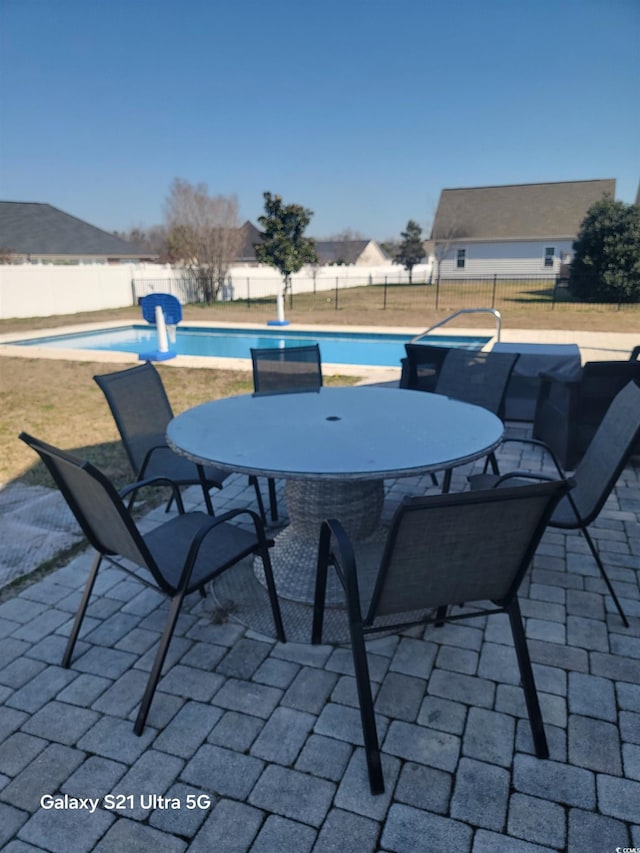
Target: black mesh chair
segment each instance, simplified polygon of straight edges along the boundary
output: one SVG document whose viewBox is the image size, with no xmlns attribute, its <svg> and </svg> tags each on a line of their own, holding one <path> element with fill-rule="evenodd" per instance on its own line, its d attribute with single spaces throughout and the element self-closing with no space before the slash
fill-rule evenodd
<svg viewBox="0 0 640 853">
<path fill-rule="evenodd" d="M 251 349 L 255 394 L 284 393 L 318 391 L 323 384 L 320 350 L 318 344 L 313 345 Z"/>
<path fill-rule="evenodd" d="M 504 415 L 504 402 L 508 384 L 518 357 L 518 353 L 509 353 L 476 351 L 453 347 L 448 353 L 439 371 L 434 392 L 457 400 L 486 408 L 502 419 Z M 449 491 L 451 478 L 451 469 L 447 469 L 444 474 L 443 491 Z M 495 456 L 492 452 L 488 458 L 494 472 L 498 472 Z"/>
<path fill-rule="evenodd" d="M 165 435 L 167 426 L 174 415 L 159 373 L 149 361 L 138 366 L 109 374 L 93 376 L 96 382 L 104 394 L 113 416 L 131 465 L 136 480 L 163 477 L 180 486 L 201 485 L 208 513 L 214 515 L 209 489 L 220 488 L 231 473 L 211 466 L 201 466 L 175 453 L 167 444 Z M 255 489 L 261 515 L 264 521 L 264 508 L 256 477 L 249 480 Z"/>
<path fill-rule="evenodd" d="M 571 475 L 576 487 L 557 505 L 549 523 L 551 527 L 567 530 L 580 530 L 583 534 L 600 572 L 624 624 L 628 627 L 627 619 L 607 574 L 598 550 L 587 528 L 598 516 L 630 457 L 635 445 L 640 439 L 640 385 L 630 381 L 614 398 L 579 464 Z M 524 482 L 528 479 L 544 479 L 542 474 L 517 471 L 500 477 L 488 474 L 483 474 L 470 477 L 471 489 L 486 489 L 504 482 L 509 486 L 514 479 Z M 542 448 L 549 456 L 559 477 L 566 477 L 557 458 L 549 446 L 535 439 L 507 438 L 505 442 L 527 443 Z"/>
<path fill-rule="evenodd" d="M 279 348 L 252 348 L 251 353 L 253 372 L 254 391 L 255 395 L 319 391 L 323 384 L 322 368 L 320 350 L 317 344 Z M 278 520 L 277 500 L 275 482 L 274 478 L 268 478 L 270 513 L 273 523 Z"/>
<path fill-rule="evenodd" d="M 122 498 L 149 481 L 133 484 L 118 494 L 111 482 L 94 466 L 22 432 L 20 438 L 38 453 L 50 472 L 90 543 L 97 552 L 62 660 L 62 666 L 68 669 L 101 563 L 105 560 L 167 596 L 170 602 L 170 607 L 134 727 L 137 736 L 142 733 L 184 598 L 194 591 L 203 591 L 206 584 L 249 555 L 258 555 L 262 561 L 277 637 L 284 643 L 285 638 L 268 549 L 274 543 L 265 537 L 262 521 L 256 513 L 246 509 L 237 509 L 215 518 L 201 512 L 185 512 L 179 488 L 166 479 L 154 480 L 172 486 L 179 514 L 148 533 L 140 533 Z M 248 518 L 253 529 L 245 529 L 229 522 L 243 515 Z"/>
<path fill-rule="evenodd" d="M 395 513 L 379 561 L 362 561 L 357 565 L 351 542 L 338 520 L 324 521 L 320 535 L 312 636 L 312 643 L 321 643 L 328 568 L 333 566 L 345 591 L 356 680 L 371 793 L 383 793 L 384 784 L 364 637 L 389 630 L 400 631 L 414 624 L 443 622 L 441 612 L 463 601 L 467 603 L 443 618 L 445 622 L 503 613 L 508 613 L 537 757 L 546 758 L 549 753 L 517 597 L 518 590 L 556 503 L 570 486 L 563 480 L 525 487 L 406 498 Z"/>
<path fill-rule="evenodd" d="M 401 361 L 402 367 L 400 388 L 430 392 L 435 391 L 437 381 L 440 370 L 451 348 L 434 346 L 429 344 L 411 343 L 405 343 L 406 357 Z"/>
</svg>

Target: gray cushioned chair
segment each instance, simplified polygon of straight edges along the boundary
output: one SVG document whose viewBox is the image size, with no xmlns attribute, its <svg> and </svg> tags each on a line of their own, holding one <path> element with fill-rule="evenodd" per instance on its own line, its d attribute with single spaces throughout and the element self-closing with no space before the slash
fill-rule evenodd
<svg viewBox="0 0 640 853">
<path fill-rule="evenodd" d="M 335 569 L 345 592 L 361 719 L 371 791 L 377 795 L 385 790 L 364 637 L 391 630 L 400 631 L 414 624 L 468 619 L 506 612 L 509 617 L 537 757 L 546 758 L 549 753 L 517 597 L 518 590 L 556 503 L 571 485 L 563 480 L 531 486 L 404 499 L 394 515 L 386 541 L 377 557 L 357 561 L 352 544 L 338 520 L 324 521 L 320 536 L 312 634 L 312 643 L 321 643 L 328 570 Z M 443 618 L 442 614 L 455 604 L 456 608 Z"/>
<path fill-rule="evenodd" d="M 268 549 L 274 543 L 266 538 L 260 517 L 250 510 L 237 509 L 215 518 L 201 512 L 185 512 L 179 488 L 164 478 L 154 480 L 173 487 L 179 514 L 144 535 L 138 528 L 122 498 L 149 481 L 133 484 L 119 494 L 107 477 L 91 464 L 22 432 L 20 438 L 40 455 L 96 553 L 95 558 L 62 660 L 62 666 L 68 669 L 100 566 L 105 560 L 133 576 L 140 582 L 163 593 L 170 601 L 169 610 L 134 726 L 137 736 L 142 733 L 184 598 L 194 591 L 203 591 L 206 584 L 250 555 L 258 555 L 262 561 L 277 637 L 284 643 L 285 638 Z M 243 515 L 248 518 L 250 530 L 230 522 Z"/>
</svg>

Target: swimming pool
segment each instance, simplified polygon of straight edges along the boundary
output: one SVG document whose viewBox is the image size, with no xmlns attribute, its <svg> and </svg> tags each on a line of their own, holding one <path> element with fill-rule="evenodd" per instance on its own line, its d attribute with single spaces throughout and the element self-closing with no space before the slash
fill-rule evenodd
<svg viewBox="0 0 640 853">
<path fill-rule="evenodd" d="M 180 324 L 177 329 L 175 342 L 170 342 L 170 350 L 179 355 L 249 359 L 251 348 L 281 347 L 318 343 L 320 347 L 322 362 L 336 364 L 398 367 L 405 354 L 404 344 L 412 340 L 413 334 L 355 332 L 295 331 L 276 329 L 246 329 L 211 327 L 194 327 Z M 134 324 L 129 326 L 72 334 L 56 335 L 17 341 L 12 341 L 12 345 L 132 353 L 137 355 L 157 349 L 156 328 L 146 325 Z M 428 335 L 428 341 L 434 345 L 480 349 L 492 338 L 484 336 Z"/>
</svg>

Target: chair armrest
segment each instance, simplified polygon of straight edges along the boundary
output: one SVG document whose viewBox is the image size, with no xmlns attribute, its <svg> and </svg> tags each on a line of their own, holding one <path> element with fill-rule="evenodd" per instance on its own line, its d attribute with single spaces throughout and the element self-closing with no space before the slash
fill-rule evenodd
<svg viewBox="0 0 640 853">
<path fill-rule="evenodd" d="M 199 528 L 192 541 L 178 585 L 179 590 L 187 588 L 201 548 L 208 535 L 221 525 L 242 514 L 247 514 L 252 518 L 256 532 L 258 543 L 261 547 L 270 547 L 274 542 L 266 538 L 263 525 L 259 515 L 251 510 L 243 508 L 238 508 L 209 519 Z"/>
<path fill-rule="evenodd" d="M 147 467 L 154 452 L 161 450 L 165 451 L 172 452 L 168 445 L 165 443 L 157 445 L 150 448 L 146 453 L 142 463 L 136 475 L 139 478 L 143 477 Z"/>
<path fill-rule="evenodd" d="M 181 493 L 177 484 L 172 480 L 166 477 L 157 476 L 137 481 L 128 485 L 119 491 L 119 495 L 123 499 L 129 495 L 134 494 L 141 488 L 149 486 L 166 486 L 172 489 L 173 496 L 177 505 L 179 514 L 184 514 L 185 511 Z"/>
<path fill-rule="evenodd" d="M 561 479 L 566 479 L 565 474 L 562 467 L 559 462 L 556 455 L 550 446 L 546 442 L 533 438 L 526 438 L 508 437 L 503 439 L 501 444 L 503 445 L 507 443 L 518 443 L 525 444 L 540 448 L 544 452 L 549 455 Z"/>
</svg>

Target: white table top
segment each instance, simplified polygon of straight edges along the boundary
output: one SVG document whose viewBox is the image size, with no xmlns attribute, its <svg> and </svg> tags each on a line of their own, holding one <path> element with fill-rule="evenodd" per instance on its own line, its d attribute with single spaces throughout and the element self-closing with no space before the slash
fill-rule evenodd
<svg viewBox="0 0 640 853">
<path fill-rule="evenodd" d="M 498 446 L 503 434 L 503 423 L 487 410 L 438 395 L 408 390 L 362 387 L 324 387 L 318 392 L 256 396 L 245 395 L 221 399 L 200 405 L 175 417 L 167 428 L 167 441 L 173 449 L 197 462 L 243 473 L 306 479 L 371 479 L 414 475 L 461 464 L 481 456 Z"/>
</svg>

